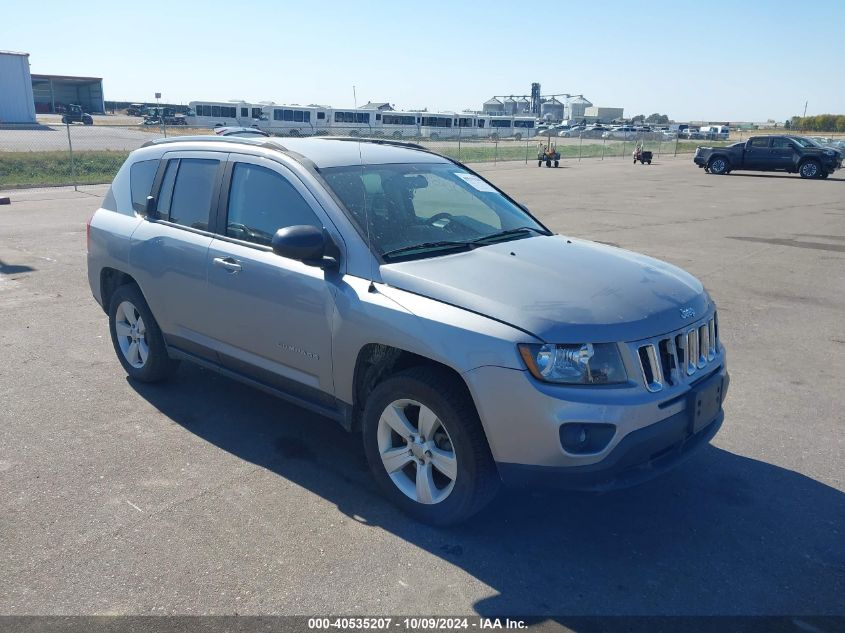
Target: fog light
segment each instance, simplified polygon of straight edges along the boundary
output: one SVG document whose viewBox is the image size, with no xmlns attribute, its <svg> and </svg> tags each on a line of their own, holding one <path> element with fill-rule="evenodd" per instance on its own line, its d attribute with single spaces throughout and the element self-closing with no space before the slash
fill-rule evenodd
<svg viewBox="0 0 845 633">
<path fill-rule="evenodd" d="M 579 423 L 565 423 L 559 429 L 561 445 L 566 452 L 574 454 L 586 454 L 600 452 L 609 444 L 615 433 L 616 428 L 614 424 L 599 423 L 595 424 Z"/>
</svg>

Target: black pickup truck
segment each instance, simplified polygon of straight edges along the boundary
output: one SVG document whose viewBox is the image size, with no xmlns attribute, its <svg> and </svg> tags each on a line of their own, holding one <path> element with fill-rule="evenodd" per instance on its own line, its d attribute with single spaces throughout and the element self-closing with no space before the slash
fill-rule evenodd
<svg viewBox="0 0 845 633">
<path fill-rule="evenodd" d="M 694 163 L 712 174 L 727 174 L 734 170 L 771 171 L 782 171 L 799 174 L 803 178 L 826 178 L 834 171 L 842 167 L 842 153 L 837 150 L 820 146 L 808 139 L 798 136 L 755 136 L 744 142 L 722 147 L 698 147 L 694 156 Z"/>
</svg>

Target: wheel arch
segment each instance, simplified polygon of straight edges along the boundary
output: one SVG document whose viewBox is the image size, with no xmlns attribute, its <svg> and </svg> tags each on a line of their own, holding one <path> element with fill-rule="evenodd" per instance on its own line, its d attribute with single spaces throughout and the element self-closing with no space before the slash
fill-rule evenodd
<svg viewBox="0 0 845 633">
<path fill-rule="evenodd" d="M 111 267 L 104 267 L 100 272 L 100 288 L 103 312 L 108 313 L 109 308 L 113 294 L 121 286 L 133 284 L 139 287 L 136 280 L 129 274 Z"/>
<path fill-rule="evenodd" d="M 468 386 L 460 372 L 451 366 L 433 359 L 395 346 L 378 343 L 367 343 L 360 348 L 355 361 L 353 375 L 353 388 L 352 431 L 358 431 L 361 425 L 361 417 L 368 395 L 382 382 L 398 372 L 414 367 L 431 367 L 450 377 L 469 398 L 475 404 Z"/>
<path fill-rule="evenodd" d="M 723 152 L 718 152 L 713 154 L 709 157 L 707 161 L 707 165 L 710 165 L 716 158 L 721 158 L 725 160 L 729 167 L 732 167 L 732 162 L 729 155 Z"/>
</svg>

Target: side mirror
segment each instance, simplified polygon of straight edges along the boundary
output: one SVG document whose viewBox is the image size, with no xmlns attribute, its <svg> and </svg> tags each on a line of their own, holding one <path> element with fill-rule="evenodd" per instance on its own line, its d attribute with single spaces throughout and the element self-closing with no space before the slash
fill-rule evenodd
<svg viewBox="0 0 845 633">
<path fill-rule="evenodd" d="M 299 261 L 311 266 L 317 266 L 323 268 L 333 268 L 338 266 L 337 248 L 324 229 L 319 228 L 309 225 L 297 225 L 280 229 L 274 234 L 271 243 L 273 252 L 280 256 Z"/>
</svg>

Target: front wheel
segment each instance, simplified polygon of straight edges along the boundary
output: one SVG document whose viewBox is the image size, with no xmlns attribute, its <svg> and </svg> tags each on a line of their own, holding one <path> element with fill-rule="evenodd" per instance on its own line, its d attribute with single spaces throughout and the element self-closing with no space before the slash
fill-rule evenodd
<svg viewBox="0 0 845 633">
<path fill-rule="evenodd" d="M 168 378 L 175 370 L 179 363 L 168 356 L 163 336 L 139 288 L 133 284 L 120 286 L 113 294 L 109 308 L 109 323 L 112 342 L 119 360 L 130 378 L 143 382 L 157 382 Z"/>
<path fill-rule="evenodd" d="M 368 397 L 363 415 L 363 436 L 365 452 L 373 475 L 386 496 L 404 511 L 420 521 L 436 525 L 447 525 L 463 521 L 483 508 L 495 495 L 499 486 L 499 478 L 476 410 L 459 377 L 437 368 L 419 367 L 404 371 L 380 383 Z"/>
<path fill-rule="evenodd" d="M 819 178 L 822 172 L 820 164 L 814 160 L 808 160 L 800 165 L 799 172 L 801 178 Z"/>
<path fill-rule="evenodd" d="M 728 169 L 728 164 L 726 159 L 720 156 L 718 156 L 710 160 L 708 166 L 710 173 L 718 175 L 723 175 L 727 173 Z"/>
</svg>

